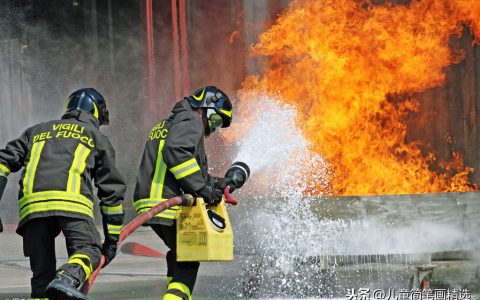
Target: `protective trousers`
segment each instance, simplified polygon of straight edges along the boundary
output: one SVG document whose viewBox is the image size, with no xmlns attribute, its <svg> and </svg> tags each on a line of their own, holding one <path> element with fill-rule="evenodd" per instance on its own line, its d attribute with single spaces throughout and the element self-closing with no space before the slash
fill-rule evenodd
<svg viewBox="0 0 480 300">
<path fill-rule="evenodd" d="M 82 282 L 89 277 L 90 273 L 98 267 L 101 255 L 101 237 L 92 220 L 86 220 L 68 217 L 56 216 L 51 217 L 37 218 L 28 221 L 23 225 L 19 233 L 23 236 L 23 241 L 24 255 L 30 258 L 30 265 L 33 275 L 31 279 L 32 298 L 45 298 L 45 290 L 50 281 L 54 279 L 56 271 L 55 239 L 62 231 L 65 237 L 67 250 L 69 258 L 66 264 L 62 265 L 57 271 L 63 270 L 71 275 L 80 282 Z"/>
<path fill-rule="evenodd" d="M 167 279 L 168 285 L 167 290 L 163 298 L 165 300 L 190 300 L 195 283 L 200 263 L 198 262 L 176 262 L 176 225 L 174 222 L 174 226 L 170 226 L 158 224 L 151 225 L 152 228 L 170 249 L 167 253 L 166 259 L 167 261 Z"/>
</svg>

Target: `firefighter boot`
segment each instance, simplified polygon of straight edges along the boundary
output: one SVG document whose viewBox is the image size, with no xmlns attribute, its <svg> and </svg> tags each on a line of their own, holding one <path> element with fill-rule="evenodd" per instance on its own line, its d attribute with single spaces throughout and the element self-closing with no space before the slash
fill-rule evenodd
<svg viewBox="0 0 480 300">
<path fill-rule="evenodd" d="M 56 273 L 54 280 L 47 286 L 46 293 L 47 298 L 51 300 L 89 300 L 86 296 L 79 291 L 80 282 L 66 271 L 61 270 Z"/>
</svg>

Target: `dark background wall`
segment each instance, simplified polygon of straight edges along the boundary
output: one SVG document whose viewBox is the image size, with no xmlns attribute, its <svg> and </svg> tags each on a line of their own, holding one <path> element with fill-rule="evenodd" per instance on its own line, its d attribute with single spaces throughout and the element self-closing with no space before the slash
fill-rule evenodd
<svg viewBox="0 0 480 300">
<path fill-rule="evenodd" d="M 480 122 L 478 115 L 480 104 L 480 46 L 474 42 L 472 34 L 469 29 L 465 28 L 461 37 L 452 37 L 450 42 L 451 48 L 462 54 L 464 58 L 457 64 L 451 66 L 445 70 L 446 78 L 445 86 L 436 88 L 415 96 L 419 99 L 421 104 L 420 109 L 417 113 L 413 114 L 412 118 L 408 124 L 409 128 L 408 136 L 409 140 L 419 140 L 424 143 L 424 147 L 434 151 L 439 159 L 445 161 L 451 159 L 453 151 L 463 154 L 465 165 L 476 169 L 470 176 L 472 182 L 480 184 L 480 152 L 479 128 Z"/>
<path fill-rule="evenodd" d="M 111 115 L 111 125 L 102 127 L 102 131 L 109 136 L 117 152 L 117 161 L 129 184 L 127 198 L 130 199 L 135 181 L 135 176 L 147 132 L 157 122 L 167 116 L 176 101 L 203 85 L 216 85 L 234 98 L 248 72 L 256 72 L 258 68 L 253 59 L 248 59 L 248 47 L 256 41 L 258 34 L 266 29 L 270 21 L 290 2 L 285 0 L 253 1 L 230 0 L 206 1 L 164 0 L 5 0 L 0 3 L 0 144 L 4 144 L 35 123 L 60 117 L 64 110 L 64 102 L 70 93 L 81 87 L 95 87 L 106 97 Z M 18 174 L 12 174 L 0 208 L 8 213 L 0 213 L 6 222 L 14 222 L 17 217 L 16 195 L 18 187 Z M 209 142 L 211 151 L 220 150 L 222 141 L 220 137 L 214 137 Z M 217 155 L 211 155 L 212 164 L 220 170 L 226 165 Z M 182 30 L 185 40 L 181 46 L 179 40 L 175 51 L 174 32 L 181 38 Z M 176 77 L 176 73 L 181 72 L 184 77 Z"/>
<path fill-rule="evenodd" d="M 210 84 L 217 85 L 233 97 L 247 75 L 262 72 L 261 60 L 250 56 L 248 50 L 262 32 L 274 23 L 275 18 L 289 4 L 289 0 L 269 0 L 261 1 L 237 0 L 196 1 L 180 0 L 3 0 L 0 4 L 0 145 L 16 137 L 27 127 L 43 120 L 57 118 L 62 114 L 64 101 L 70 93 L 76 89 L 89 86 L 97 88 L 107 98 L 112 121 L 111 125 L 101 129 L 110 137 L 116 149 L 119 166 L 129 182 L 128 198 L 133 191 L 136 170 L 146 134 L 155 122 L 166 116 L 179 97 L 190 93 L 200 86 Z M 463 153 L 466 165 L 480 170 L 478 129 L 480 124 L 477 113 L 480 102 L 480 51 L 478 45 L 473 45 L 471 33 L 466 29 L 462 38 L 452 38 L 452 46 L 463 51 L 466 58 L 446 70 L 447 78 L 445 87 L 437 88 L 416 96 L 421 100 L 420 111 L 414 114 L 409 122 L 409 140 L 418 140 L 444 160 L 449 160 L 453 151 Z M 15 198 L 17 178 L 12 175 L 1 208 L 10 207 L 7 219 L 12 223 L 16 218 L 16 203 L 9 198 Z M 210 160 L 217 170 L 224 170 L 228 162 L 221 160 L 222 139 L 214 137 L 209 142 Z M 471 177 L 473 182 L 480 181 L 480 174 L 476 170 Z M 226 152 L 235 150 L 229 145 Z M 173 39 L 176 31 L 179 40 Z"/>
</svg>

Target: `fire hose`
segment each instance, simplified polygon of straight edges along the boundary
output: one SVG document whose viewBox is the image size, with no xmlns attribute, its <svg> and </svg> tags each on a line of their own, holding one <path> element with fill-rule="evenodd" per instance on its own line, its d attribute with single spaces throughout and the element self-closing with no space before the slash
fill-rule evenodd
<svg viewBox="0 0 480 300">
<path fill-rule="evenodd" d="M 171 198 L 163 202 L 162 202 L 136 217 L 124 227 L 121 231 L 117 245 L 119 246 L 128 236 L 145 223 L 151 219 L 156 215 L 171 207 L 176 206 L 193 206 L 195 203 L 195 199 L 190 195 L 184 195 Z M 105 263 L 105 258 L 102 254 L 101 258 L 100 263 L 96 270 L 90 275 L 87 281 L 82 285 L 81 292 L 85 295 L 87 295 L 100 271 Z M 225 203 L 236 205 L 238 202 L 229 195 L 230 188 L 228 185 L 224 190 Z"/>
</svg>

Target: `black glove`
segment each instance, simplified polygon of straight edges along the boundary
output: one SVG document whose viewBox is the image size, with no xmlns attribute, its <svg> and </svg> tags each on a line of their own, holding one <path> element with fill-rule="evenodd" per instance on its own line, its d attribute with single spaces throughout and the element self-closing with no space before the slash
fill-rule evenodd
<svg viewBox="0 0 480 300">
<path fill-rule="evenodd" d="M 236 187 L 233 180 L 233 176 L 228 176 L 224 179 L 225 187 L 228 186 L 230 187 L 229 192 L 230 193 L 231 193 L 236 190 Z"/>
<path fill-rule="evenodd" d="M 229 177 L 223 178 L 219 177 L 215 177 L 214 186 L 217 189 L 221 189 L 219 190 L 224 191 L 225 187 L 230 186 L 229 193 L 233 192 L 236 188 L 233 178 L 233 176 L 231 176 Z"/>
<path fill-rule="evenodd" d="M 203 198 L 206 204 L 210 204 L 211 205 L 220 203 L 222 198 L 223 192 L 222 190 L 210 186 L 206 186 L 204 187 L 198 191 L 196 193 Z"/>
<path fill-rule="evenodd" d="M 226 186 L 227 186 L 225 178 L 218 177 L 214 177 L 214 188 L 218 189 L 223 191 Z"/>
<path fill-rule="evenodd" d="M 102 250 L 101 251 L 105 258 L 105 264 L 102 266 L 104 267 L 108 265 L 114 258 L 116 256 L 117 248 L 117 243 L 112 241 L 109 241 L 108 239 L 103 243 L 102 248 Z"/>
</svg>

